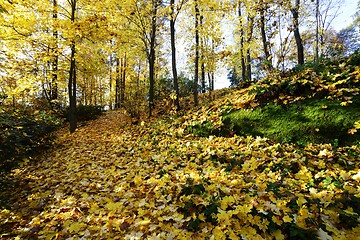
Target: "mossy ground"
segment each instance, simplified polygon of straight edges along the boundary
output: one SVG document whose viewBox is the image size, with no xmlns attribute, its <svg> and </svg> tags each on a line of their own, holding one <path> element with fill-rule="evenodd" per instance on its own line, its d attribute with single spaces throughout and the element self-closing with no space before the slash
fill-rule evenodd
<svg viewBox="0 0 360 240">
<path fill-rule="evenodd" d="M 286 105 L 277 105 L 270 102 L 264 106 L 253 109 L 242 109 L 228 114 L 224 116 L 224 121 L 227 125 L 232 127 L 236 134 L 241 135 L 249 135 L 266 137 L 281 142 L 291 142 L 300 144 L 317 143 L 328 143 L 345 145 L 348 144 L 356 144 L 360 142 L 359 134 L 349 134 L 348 131 L 354 124 L 354 122 L 360 119 L 360 97 L 358 96 L 353 99 L 353 103 L 342 107 L 340 101 L 325 99 L 309 99 Z"/>
</svg>

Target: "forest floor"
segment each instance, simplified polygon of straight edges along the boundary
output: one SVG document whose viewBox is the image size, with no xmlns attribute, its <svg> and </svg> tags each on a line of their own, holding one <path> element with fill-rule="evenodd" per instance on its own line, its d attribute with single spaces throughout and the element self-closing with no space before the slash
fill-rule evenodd
<svg viewBox="0 0 360 240">
<path fill-rule="evenodd" d="M 6 193 L 9 209 L 0 211 L 2 220 L 0 236 L 4 239 L 211 239 L 315 239 L 319 236 L 323 239 L 356 239 L 360 233 L 358 224 L 360 196 L 359 147 L 347 147 L 334 149 L 331 145 L 310 145 L 301 150 L 290 144 L 281 145 L 262 138 L 233 136 L 228 138 L 212 136 L 208 137 L 197 137 L 191 134 L 185 134 L 182 128 L 174 128 L 170 121 L 157 121 L 133 125 L 123 112 L 112 111 L 78 129 L 74 134 L 69 134 L 66 129 L 57 132 L 58 137 L 52 149 L 26 161 L 9 175 L 9 187 Z"/>
<path fill-rule="evenodd" d="M 57 137 L 52 147 L 24 161 L 7 176 L 7 190 L 2 193 L 4 207 L 0 212 L 0 239 L 233 239 L 325 239 L 359 239 L 360 233 L 359 219 L 360 211 L 360 144 L 341 146 L 331 143 L 299 145 L 292 143 L 282 143 L 256 136 L 238 136 L 222 122 L 223 114 L 238 109 L 251 109 L 260 105 L 253 90 L 263 89 L 251 86 L 245 89 L 218 92 L 215 100 L 181 115 L 164 117 L 158 119 L 140 121 L 134 124 L 123 111 L 109 111 L 96 120 L 90 121 L 77 129 L 75 133 L 69 134 L 66 128 L 56 132 Z M 344 96 L 344 93 L 358 93 L 351 90 L 339 76 L 328 78 L 335 82 L 330 89 L 321 77 L 315 79 L 313 71 L 299 77 L 288 86 L 307 87 L 321 93 L 328 91 L 326 96 Z M 340 77 L 357 84 L 360 77 L 360 68 L 349 67 L 348 74 Z M 283 104 L 299 100 L 299 96 L 281 95 L 276 98 Z M 346 102 L 341 102 L 341 106 L 349 106 L 351 98 L 346 96 Z M 358 125 L 349 130 L 351 134 L 357 134 Z M 261 96 L 272 97 L 272 90 Z M 282 82 L 277 86 L 285 86 Z"/>
</svg>

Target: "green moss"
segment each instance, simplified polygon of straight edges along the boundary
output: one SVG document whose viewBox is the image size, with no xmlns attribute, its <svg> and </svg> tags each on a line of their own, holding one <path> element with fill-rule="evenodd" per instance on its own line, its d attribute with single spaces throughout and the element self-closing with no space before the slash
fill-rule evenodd
<svg viewBox="0 0 360 240">
<path fill-rule="evenodd" d="M 188 127 L 187 130 L 195 135 L 195 136 L 206 137 L 211 135 L 214 134 L 215 129 L 214 131 L 213 123 L 209 121 L 207 121 L 202 124 L 198 123 L 197 123 Z"/>
<path fill-rule="evenodd" d="M 348 134 L 348 130 L 353 127 L 355 121 L 360 119 L 360 97 L 356 97 L 351 105 L 345 107 L 340 105 L 340 102 L 336 100 L 320 99 L 311 99 L 287 105 L 276 105 L 273 103 L 269 103 L 265 106 L 259 107 L 253 110 L 241 110 L 228 114 L 224 116 L 224 123 L 228 126 L 232 126 L 234 131 L 239 135 L 248 135 L 268 137 L 279 142 L 291 142 L 303 144 L 312 143 L 334 143 L 335 141 L 342 145 L 354 143 L 360 140 L 359 134 L 352 135 Z"/>
</svg>

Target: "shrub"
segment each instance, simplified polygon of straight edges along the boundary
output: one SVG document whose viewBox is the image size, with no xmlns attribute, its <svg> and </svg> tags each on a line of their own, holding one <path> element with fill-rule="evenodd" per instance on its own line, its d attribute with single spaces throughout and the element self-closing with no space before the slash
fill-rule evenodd
<svg viewBox="0 0 360 240">
<path fill-rule="evenodd" d="M 49 143 L 52 138 L 50 133 L 60 127 L 62 123 L 62 120 L 46 112 L 23 110 L 17 110 L 2 108 L 0 110 L 0 169 L 10 169 L 17 164 L 18 161 L 28 156 L 40 147 L 45 146 Z"/>
<path fill-rule="evenodd" d="M 96 119 L 99 116 L 103 113 L 102 107 L 100 106 L 82 105 L 78 105 L 76 109 L 76 116 L 78 121 L 87 121 Z M 63 114 L 64 114 L 63 117 L 67 119 L 69 118 L 69 107 L 68 107 Z"/>
<path fill-rule="evenodd" d="M 360 49 L 359 49 L 355 51 L 350 57 L 348 61 L 349 64 L 352 65 L 356 66 L 360 66 Z"/>
</svg>

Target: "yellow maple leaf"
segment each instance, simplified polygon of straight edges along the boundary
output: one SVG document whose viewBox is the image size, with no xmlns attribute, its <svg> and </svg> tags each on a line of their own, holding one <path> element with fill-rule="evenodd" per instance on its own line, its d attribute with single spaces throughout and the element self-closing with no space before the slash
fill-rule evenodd
<svg viewBox="0 0 360 240">
<path fill-rule="evenodd" d="M 230 224 L 230 220 L 229 217 L 231 217 L 231 214 L 229 214 L 225 211 L 221 211 L 221 212 L 217 214 L 217 217 L 219 221 L 225 223 L 223 224 L 228 225 Z"/>
<path fill-rule="evenodd" d="M 273 237 L 274 236 L 276 240 L 284 240 L 285 238 L 285 237 L 281 232 L 281 230 L 277 229 L 279 230 L 277 230 L 273 233 Z"/>
<path fill-rule="evenodd" d="M 357 129 L 355 128 L 350 129 L 348 130 L 348 134 L 351 134 L 352 135 L 356 133 L 357 131 Z"/>
<path fill-rule="evenodd" d="M 297 174 L 296 172 L 295 178 L 301 180 L 308 180 L 312 178 L 312 175 L 306 167 L 302 166 L 299 172 Z"/>
<path fill-rule="evenodd" d="M 138 177 L 137 175 L 134 179 L 134 183 L 137 185 L 138 185 L 143 181 L 142 177 L 138 175 Z"/>
<path fill-rule="evenodd" d="M 252 204 L 246 204 L 248 205 L 239 206 L 238 205 L 234 211 L 234 214 L 237 214 L 242 217 L 247 216 L 248 213 L 250 213 L 253 206 Z"/>
<path fill-rule="evenodd" d="M 110 202 L 105 205 L 105 206 L 108 210 L 112 211 L 116 211 L 116 210 L 121 208 L 122 204 L 118 202 Z"/>
<path fill-rule="evenodd" d="M 283 221 L 286 223 L 288 223 L 292 222 L 292 218 L 291 218 L 287 215 L 283 217 Z"/>
<path fill-rule="evenodd" d="M 301 197 L 299 197 L 296 202 L 297 202 L 298 206 L 302 206 L 303 204 L 307 203 L 307 200 L 305 198 Z"/>
<path fill-rule="evenodd" d="M 220 227 L 216 226 L 213 230 L 212 232 L 213 234 L 214 239 L 226 239 L 226 235 L 225 235 L 224 231 L 222 231 Z"/>
<path fill-rule="evenodd" d="M 69 230 L 70 233 L 77 233 L 84 228 L 85 228 L 86 225 L 83 223 L 75 222 L 71 224 L 68 230 Z"/>
<path fill-rule="evenodd" d="M 200 213 L 198 217 L 198 219 L 204 222 L 206 221 L 205 215 L 202 213 Z"/>
<path fill-rule="evenodd" d="M 232 196 L 225 196 L 221 201 L 221 209 L 226 210 L 228 206 L 234 203 L 235 201 L 234 197 Z"/>
<path fill-rule="evenodd" d="M 230 229 L 229 230 L 229 236 L 228 237 L 232 240 L 236 240 L 240 238 Z"/>
<path fill-rule="evenodd" d="M 280 219 L 280 216 L 274 215 L 272 217 L 272 221 L 278 225 L 281 225 L 283 223 Z"/>
</svg>

